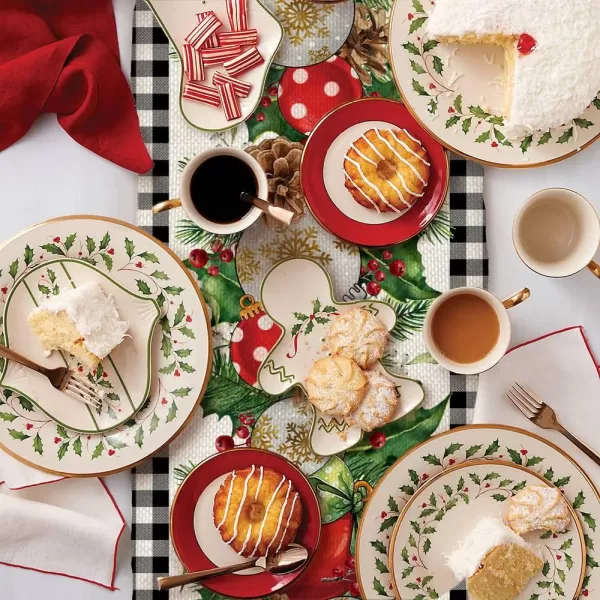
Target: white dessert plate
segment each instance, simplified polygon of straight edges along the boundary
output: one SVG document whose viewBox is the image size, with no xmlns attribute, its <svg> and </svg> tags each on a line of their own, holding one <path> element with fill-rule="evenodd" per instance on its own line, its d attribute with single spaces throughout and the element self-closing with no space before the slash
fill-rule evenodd
<svg viewBox="0 0 600 600">
<path fill-rule="evenodd" d="M 356 547 L 357 579 L 361 589 L 361 597 L 376 600 L 393 596 L 393 586 L 388 561 L 388 551 L 394 526 L 410 499 L 435 476 L 467 461 L 482 460 L 489 462 L 489 472 L 497 472 L 497 461 L 527 468 L 562 490 L 576 512 L 584 532 L 587 554 L 587 566 L 582 585 L 582 594 L 590 596 L 592 590 L 599 585 L 597 549 L 600 543 L 600 529 L 596 526 L 600 515 L 600 495 L 584 471 L 564 451 L 538 436 L 516 428 L 493 425 L 473 425 L 453 429 L 433 437 L 413 448 L 391 466 L 373 491 L 362 515 Z M 422 584 L 428 573 L 422 573 L 413 559 L 414 553 L 409 553 L 409 563 L 399 570 L 400 582 Z M 464 478 L 469 491 L 469 511 L 466 518 L 472 523 L 472 514 L 481 499 L 471 501 L 475 488 L 471 489 L 472 481 L 467 474 Z M 573 561 L 573 568 L 568 570 L 566 557 L 562 557 L 558 569 L 574 571 L 581 565 L 575 565 L 574 552 L 578 541 L 574 537 L 573 547 L 564 549 Z M 553 584 L 539 598 L 562 598 Z M 422 594 L 427 598 L 436 596 L 408 588 L 410 592 L 400 597 L 413 599 Z M 527 479 L 516 475 L 488 481 L 496 487 L 502 479 L 520 480 Z M 434 546 L 426 554 L 422 539 L 421 557 L 428 561 Z M 459 510 L 457 505 L 440 523 L 453 516 Z M 560 574 L 556 573 L 559 587 L 564 587 Z M 430 501 L 428 494 L 416 508 Z M 549 570 L 548 577 L 554 577 L 554 572 Z M 416 518 L 420 528 L 423 519 Z M 466 533 L 459 520 L 460 531 Z M 429 580 L 423 585 L 430 587 Z"/>
<path fill-rule="evenodd" d="M 304 381 L 314 362 L 329 354 L 325 343 L 328 329 L 336 315 L 357 307 L 364 308 L 376 316 L 390 330 L 395 326 L 396 318 L 393 308 L 381 301 L 367 300 L 351 302 L 339 302 L 334 299 L 331 280 L 325 270 L 317 262 L 306 259 L 290 259 L 275 266 L 266 276 L 262 284 L 261 299 L 265 312 L 280 326 L 283 331 L 278 341 L 264 360 L 258 374 L 258 384 L 267 394 L 280 395 L 297 385 L 304 390 Z M 326 415 L 313 407 L 314 417 L 311 435 L 311 445 L 316 453 L 323 456 L 329 456 L 345 450 L 359 442 L 363 433 L 359 427 L 349 427 L 343 420 Z M 421 384 L 417 381 L 396 376 L 390 373 L 378 362 L 375 367 L 396 384 L 400 397 L 400 403 L 391 421 L 395 421 L 410 412 L 422 402 L 424 394 Z"/>
<path fill-rule="evenodd" d="M 123 424 L 141 409 L 148 396 L 151 382 L 151 351 L 154 328 L 162 313 L 155 299 L 135 293 L 119 284 L 95 267 L 81 260 L 63 258 L 42 263 L 28 270 L 16 281 L 6 299 L 3 316 L 5 345 L 41 365 L 51 368 L 67 366 L 94 385 L 102 396 L 102 405 L 95 409 L 54 388 L 46 377 L 13 361 L 4 361 L 0 375 L 0 385 L 11 390 L 33 404 L 62 427 L 84 433 L 96 433 L 109 431 Z M 66 353 L 53 352 L 48 357 L 27 322 L 28 315 L 47 298 L 86 282 L 98 282 L 105 294 L 114 296 L 120 318 L 130 323 L 127 337 L 93 372 Z"/>
<path fill-rule="evenodd" d="M 396 597 L 400 599 L 415 598 L 420 592 L 430 597 L 447 593 L 460 583 L 447 565 L 447 558 L 457 547 L 460 542 L 479 521 L 487 517 L 502 518 L 508 510 L 508 500 L 527 485 L 551 485 L 541 474 L 520 465 L 494 460 L 483 459 L 456 465 L 432 478 L 411 497 L 397 521 L 392 534 L 389 555 L 389 570 Z M 560 597 L 577 598 L 581 591 L 586 569 L 586 553 L 583 529 L 574 508 L 570 505 L 573 521 L 567 531 L 559 534 L 543 531 L 532 532 L 522 537 L 540 550 L 544 565 L 542 570 L 519 595 L 518 600 L 528 600 L 533 597 L 555 598 Z"/>
<path fill-rule="evenodd" d="M 61 288 L 70 284 L 68 272 L 76 285 L 84 280 L 98 280 L 106 292 L 115 294 L 121 316 L 133 324 L 132 337 L 121 345 L 94 375 L 97 380 L 110 382 L 123 407 L 128 402 L 121 386 L 136 390 L 135 403 L 143 397 L 141 409 L 124 422 L 107 431 L 83 434 L 53 420 L 47 413 L 72 421 L 76 408 L 69 398 L 41 395 L 35 397 L 27 395 L 36 380 L 28 373 L 19 373 L 2 360 L 0 364 L 6 382 L 23 393 L 0 386 L 0 447 L 16 458 L 36 468 L 66 476 L 100 476 L 129 469 L 170 442 L 186 424 L 199 404 L 206 386 L 212 362 L 212 340 L 207 310 L 194 278 L 172 251 L 141 229 L 114 219 L 91 216 L 70 216 L 47 221 L 23 231 L 0 246 L 0 300 L 5 315 L 0 325 L 0 343 L 5 343 L 7 334 L 9 345 L 49 364 L 64 364 L 57 355 L 45 360 L 26 322 L 26 316 L 34 305 L 32 298 L 38 300 L 57 285 Z M 160 309 L 160 320 L 151 339 L 152 321 L 157 317 L 157 305 Z M 144 395 L 149 368 L 150 392 Z M 68 402 L 68 415 L 60 402 Z M 147 346 L 151 338 L 150 354 Z"/>
<path fill-rule="evenodd" d="M 560 161 L 587 147 L 600 136 L 600 98 L 596 98 L 582 115 L 562 127 L 543 132 L 536 132 L 510 140 L 502 115 L 504 96 L 502 85 L 504 60 L 502 47 L 475 44 L 468 46 L 441 44 L 428 38 L 427 29 L 428 16 L 434 3 L 417 0 L 396 0 L 391 11 L 389 33 L 390 60 L 394 76 L 404 102 L 411 113 L 428 132 L 448 149 L 479 162 L 493 166 L 518 168 L 535 167 Z"/>
<path fill-rule="evenodd" d="M 185 76 L 182 68 L 179 95 L 179 104 L 182 116 L 191 126 L 208 131 L 222 131 L 236 126 L 246 120 L 256 109 L 261 99 L 268 71 L 283 38 L 283 29 L 279 22 L 269 10 L 258 0 L 247 0 L 248 16 L 248 27 L 258 30 L 259 42 L 258 49 L 265 60 L 262 64 L 239 77 L 244 81 L 253 85 L 248 98 L 240 98 L 241 117 L 228 122 L 221 107 L 215 107 L 182 98 L 185 82 Z M 146 0 L 149 6 L 168 37 L 182 62 L 182 48 L 186 37 L 197 23 L 196 13 L 212 11 L 223 24 L 223 31 L 230 31 L 225 2 L 221 0 L 203 0 L 199 2 L 195 0 Z M 206 69 L 206 79 L 202 84 L 212 87 L 212 74 L 219 70 L 224 72 L 222 65 Z"/>
</svg>

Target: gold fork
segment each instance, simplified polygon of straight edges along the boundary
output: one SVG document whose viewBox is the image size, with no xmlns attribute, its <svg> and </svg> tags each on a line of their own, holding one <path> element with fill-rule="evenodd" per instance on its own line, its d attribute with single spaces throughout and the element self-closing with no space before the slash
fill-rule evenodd
<svg viewBox="0 0 600 600">
<path fill-rule="evenodd" d="M 600 465 L 600 455 L 590 448 L 576 437 L 560 424 L 554 410 L 545 403 L 539 400 L 532 394 L 526 390 L 516 382 L 506 394 L 520 412 L 535 424 L 544 429 L 552 429 L 561 433 L 581 450 L 598 465 Z"/>
<path fill-rule="evenodd" d="M 0 345 L 0 356 L 10 359 L 47 377 L 53 387 L 58 390 L 64 392 L 75 399 L 97 409 L 102 406 L 102 401 L 97 389 L 83 378 L 78 376 L 67 367 L 49 368 L 44 367 L 32 361 L 26 357 L 7 347 Z"/>
</svg>

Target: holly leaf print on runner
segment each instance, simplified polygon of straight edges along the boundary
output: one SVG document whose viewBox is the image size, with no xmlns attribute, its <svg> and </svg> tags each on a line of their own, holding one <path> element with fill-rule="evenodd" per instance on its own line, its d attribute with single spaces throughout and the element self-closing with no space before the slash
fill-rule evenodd
<svg viewBox="0 0 600 600">
<path fill-rule="evenodd" d="M 354 482 L 352 475 L 344 462 L 334 455 L 327 463 L 309 477 L 309 481 L 315 490 L 321 509 L 322 523 L 328 523 L 333 522 L 352 510 L 353 506 Z"/>
</svg>

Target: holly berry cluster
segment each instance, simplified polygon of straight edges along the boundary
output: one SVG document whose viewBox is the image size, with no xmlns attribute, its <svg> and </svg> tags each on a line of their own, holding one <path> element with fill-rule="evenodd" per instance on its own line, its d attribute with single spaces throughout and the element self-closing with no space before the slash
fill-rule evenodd
<svg viewBox="0 0 600 600">
<path fill-rule="evenodd" d="M 393 254 L 388 249 L 382 252 L 383 265 L 376 259 L 369 260 L 366 267 L 361 265 L 359 283 L 366 284 L 366 291 L 371 296 L 377 296 L 381 290 L 380 282 L 383 282 L 387 278 L 386 270 L 393 276 L 401 278 L 406 274 L 406 265 L 401 259 L 392 260 Z"/>
<path fill-rule="evenodd" d="M 333 577 L 323 579 L 323 582 L 339 581 L 348 581 L 350 582 L 348 590 L 352 597 L 361 598 L 360 588 L 357 582 L 355 570 L 356 570 L 355 557 L 351 555 L 346 560 L 343 567 L 337 566 L 333 567 L 332 572 Z"/>
<path fill-rule="evenodd" d="M 192 267 L 198 269 L 204 268 L 209 262 L 218 262 L 228 263 L 233 260 L 234 254 L 232 248 L 224 248 L 223 242 L 218 238 L 212 242 L 211 246 L 212 254 L 203 249 L 192 249 L 189 255 L 189 261 Z M 207 273 L 211 276 L 219 276 L 219 268 L 218 264 L 212 264 L 207 267 Z"/>
<path fill-rule="evenodd" d="M 235 430 L 235 436 L 241 441 L 236 444 L 232 436 L 228 435 L 222 435 L 217 437 L 215 444 L 216 450 L 219 452 L 223 452 L 234 448 L 243 446 L 247 447 L 251 446 L 251 428 L 255 422 L 255 418 L 249 413 L 243 413 L 238 416 L 238 419 L 241 424 Z"/>
</svg>

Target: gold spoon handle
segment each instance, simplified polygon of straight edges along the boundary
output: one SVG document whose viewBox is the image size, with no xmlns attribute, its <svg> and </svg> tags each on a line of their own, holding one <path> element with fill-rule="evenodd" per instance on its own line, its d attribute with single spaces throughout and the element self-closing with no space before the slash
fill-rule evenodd
<svg viewBox="0 0 600 600">
<path fill-rule="evenodd" d="M 157 578 L 158 590 L 168 590 L 176 587 L 180 587 L 191 583 L 195 583 L 216 576 L 232 573 L 255 566 L 258 559 L 253 559 L 240 564 L 194 572 L 176 576 L 167 576 Z"/>
</svg>

